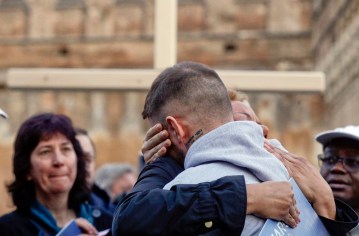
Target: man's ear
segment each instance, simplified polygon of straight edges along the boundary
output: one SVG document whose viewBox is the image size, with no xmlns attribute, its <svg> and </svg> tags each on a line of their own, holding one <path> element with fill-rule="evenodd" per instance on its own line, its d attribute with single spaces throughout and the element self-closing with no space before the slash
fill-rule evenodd
<svg viewBox="0 0 359 236">
<path fill-rule="evenodd" d="M 183 143 L 185 142 L 186 133 L 185 132 L 185 128 L 183 125 L 181 121 L 171 116 L 167 116 L 166 119 L 168 130 L 170 140 L 174 143 L 178 142 Z"/>
</svg>

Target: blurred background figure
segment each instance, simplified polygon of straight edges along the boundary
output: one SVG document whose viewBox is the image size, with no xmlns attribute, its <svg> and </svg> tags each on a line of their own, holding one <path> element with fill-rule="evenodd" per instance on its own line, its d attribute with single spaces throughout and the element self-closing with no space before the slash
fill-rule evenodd
<svg viewBox="0 0 359 236">
<path fill-rule="evenodd" d="M 359 126 L 347 126 L 343 128 L 338 128 L 320 133 L 316 136 L 316 140 L 323 145 L 323 154 L 318 155 L 321 168 L 321 173 L 332 189 L 334 197 L 343 201 L 349 205 L 359 214 Z M 359 235 L 359 228 L 358 226 L 347 235 Z"/>
<path fill-rule="evenodd" d="M 116 205 L 127 192 L 132 189 L 137 179 L 137 175 L 133 166 L 129 164 L 115 163 L 109 163 L 111 164 L 106 164 L 100 167 L 96 172 L 94 181 L 97 186 L 106 191 L 112 202 Z"/>
<path fill-rule="evenodd" d="M 75 136 L 75 131 L 68 116 L 46 113 L 31 117 L 22 124 L 15 139 L 13 161 L 13 172 L 16 179 L 6 186 L 11 196 L 16 210 L 0 218 L 1 235 L 56 235 L 70 220 L 75 220 L 79 227 L 87 234 L 97 234 L 97 230 L 104 230 L 111 227 L 112 216 L 87 204 L 90 194 L 90 189 L 86 181 L 87 174 L 85 161 L 82 150 Z"/>
<path fill-rule="evenodd" d="M 91 194 L 89 202 L 92 206 L 100 208 L 107 211 L 108 213 L 112 214 L 115 208 L 115 207 L 112 203 L 110 198 L 106 192 L 94 183 L 94 179 L 96 164 L 96 149 L 95 145 L 93 141 L 86 130 L 81 128 L 76 128 L 76 137 L 80 144 L 84 154 L 83 156 L 86 164 L 86 168 L 89 174 L 87 177 L 87 183 L 91 190 Z"/>
<path fill-rule="evenodd" d="M 95 146 L 92 140 L 89 136 L 87 131 L 83 129 L 79 128 L 75 128 L 76 133 L 76 137 L 80 144 L 83 152 L 86 165 L 86 168 L 89 174 L 87 180 L 90 186 L 92 186 L 94 177 L 96 162 L 95 163 L 96 151 Z"/>
</svg>

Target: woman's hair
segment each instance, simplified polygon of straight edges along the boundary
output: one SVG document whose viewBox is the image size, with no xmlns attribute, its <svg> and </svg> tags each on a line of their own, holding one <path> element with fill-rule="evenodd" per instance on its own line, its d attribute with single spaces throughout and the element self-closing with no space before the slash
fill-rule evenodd
<svg viewBox="0 0 359 236">
<path fill-rule="evenodd" d="M 31 163 L 30 159 L 32 153 L 41 140 L 48 140 L 57 134 L 63 134 L 72 144 L 77 157 L 77 173 L 75 181 L 70 191 L 68 202 L 69 208 L 77 210 L 81 203 L 82 203 L 88 199 L 90 192 L 90 188 L 86 182 L 86 178 L 88 174 L 85 165 L 85 161 L 81 147 L 76 137 L 75 131 L 71 121 L 67 116 L 48 113 L 44 113 L 29 118 L 22 124 L 17 134 L 14 145 L 13 166 L 13 171 L 15 178 L 13 182 L 7 185 L 8 192 L 12 195 L 13 202 L 19 210 L 25 210 L 29 209 L 32 202 L 36 199 L 35 192 L 35 186 L 33 182 L 27 179 L 31 169 Z"/>
</svg>

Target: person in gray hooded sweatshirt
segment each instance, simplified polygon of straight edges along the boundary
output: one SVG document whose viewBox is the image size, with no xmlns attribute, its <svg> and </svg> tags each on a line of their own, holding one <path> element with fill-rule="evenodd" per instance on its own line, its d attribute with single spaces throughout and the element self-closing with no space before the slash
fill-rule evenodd
<svg viewBox="0 0 359 236">
<path fill-rule="evenodd" d="M 289 180 L 289 175 L 283 164 L 275 157 L 264 149 L 264 139 L 261 127 L 252 121 L 243 121 L 239 122 L 231 122 L 223 125 L 211 131 L 202 137 L 191 146 L 188 151 L 184 163 L 185 170 L 181 173 L 172 181 L 163 188 L 169 190 L 172 186 L 180 184 L 194 184 L 208 181 L 212 181 L 227 175 L 237 175 L 242 174 L 245 178 L 247 184 L 258 183 L 266 181 L 284 181 Z M 258 235 L 266 219 L 256 217 L 253 215 L 247 215 L 242 235 Z"/>
<path fill-rule="evenodd" d="M 234 122 L 231 105 L 226 88 L 215 71 L 204 65 L 191 62 L 183 62 L 165 70 L 159 75 L 153 83 L 147 97 L 142 115 L 152 123 L 160 122 L 167 130 L 172 144 L 168 151 L 172 157 L 180 163 L 184 163 L 185 171 L 180 174 L 164 188 L 168 189 L 174 185 L 184 183 L 197 183 L 211 181 L 227 175 L 244 175 L 247 183 L 257 183 L 265 181 L 286 181 L 290 178 L 287 170 L 279 160 L 264 149 L 263 129 L 253 121 Z M 243 235 L 253 235 L 258 234 L 265 220 L 250 214 L 246 219 L 244 228 Z M 290 215 L 295 215 L 294 197 Z M 228 234 L 237 232 L 224 232 Z"/>
<path fill-rule="evenodd" d="M 230 128 L 216 128 L 211 122 L 207 122 L 206 118 L 218 119 L 211 114 L 217 114 L 214 109 L 219 109 L 225 115 L 226 111 L 221 110 L 222 106 L 216 108 L 217 103 L 214 101 L 212 91 L 205 90 L 206 86 L 200 86 L 196 83 L 189 85 L 180 81 L 181 77 L 185 79 L 192 76 L 198 80 L 203 76 L 211 76 L 218 77 L 214 71 L 205 73 L 201 67 L 186 63 L 169 68 L 155 80 L 147 98 L 143 115 L 149 119 L 151 126 L 159 122 L 165 128 L 166 135 L 161 135 L 160 129 L 151 128 L 146 135 L 145 142 L 142 151 L 147 154 L 147 161 L 153 160 L 167 152 L 167 156 L 171 157 L 176 153 L 176 158 L 180 163 L 182 155 L 188 154 L 187 159 L 192 154 L 199 157 L 198 163 L 187 161 L 186 167 L 194 165 L 185 171 L 193 171 L 195 175 L 181 176 L 175 180 L 177 183 L 182 181 L 194 183 L 202 182 L 224 175 L 242 174 L 235 166 L 240 166 L 248 172 L 246 168 L 251 168 L 253 172 L 249 171 L 247 182 L 269 179 L 273 177 L 273 172 L 279 166 L 275 165 L 267 171 L 267 164 L 272 161 L 273 156 L 268 156 L 267 152 L 263 152 L 263 142 L 266 150 L 276 156 L 286 167 L 291 176 L 297 181 L 301 189 L 331 234 L 336 235 L 342 235 L 356 225 L 357 217 L 352 209 L 340 202 L 334 202 L 330 189 L 315 167 L 311 165 L 304 158 L 296 156 L 285 151 L 277 140 L 265 140 L 258 135 L 266 137 L 268 132 L 267 126 L 262 131 L 254 128 L 252 124 L 245 125 L 243 129 L 235 130 L 246 135 L 238 139 L 237 134 Z M 232 101 L 233 120 L 251 120 L 261 125 L 254 112 L 234 97 L 229 94 Z M 176 140 L 184 138 L 184 142 L 194 143 L 193 139 L 200 137 L 204 131 L 198 127 L 210 127 L 206 124 L 211 124 L 213 130 L 206 134 L 191 146 L 184 146 Z M 171 124 L 167 125 L 172 120 L 171 116 L 181 125 L 181 129 L 177 128 L 178 134 L 172 132 L 170 137 Z M 260 229 L 260 223 L 250 216 L 246 219 L 247 229 L 249 224 L 258 224 Z M 198 99 L 185 93 L 181 89 L 192 90 L 187 93 L 197 93 Z M 249 150 L 237 147 L 232 148 L 232 144 L 246 145 Z M 241 160 L 231 160 L 231 155 L 236 156 L 239 152 Z M 243 235 L 256 234 L 257 230 L 243 232 Z M 223 163 L 222 156 L 226 158 L 225 167 L 217 162 Z M 341 211 L 345 216 L 352 215 L 351 219 L 344 219 Z M 183 109 L 183 106 L 192 106 L 193 109 Z M 199 112 L 191 118 L 190 112 Z M 211 144 L 201 140 L 206 137 Z M 195 73 L 189 73 L 193 70 L 200 69 Z M 260 160 L 259 167 L 254 163 Z M 250 153 L 257 156 L 254 160 Z M 231 231 L 235 236 L 240 233 Z M 212 84 L 212 90 L 218 89 Z M 200 97 L 201 92 L 207 94 Z M 212 152 L 207 150 L 214 150 L 218 155 Z M 285 172 L 280 165 L 279 170 Z M 266 162 L 263 169 L 259 168 Z M 251 133 L 245 133 L 246 128 Z M 216 231 L 215 235 L 223 232 Z M 196 117 L 200 120 L 196 124 Z M 203 105 L 206 109 L 200 109 Z M 175 145 L 169 146 L 175 141 Z M 202 144 L 209 147 L 201 147 Z M 169 136 L 171 140 L 166 141 Z M 231 144 L 227 143 L 228 138 Z M 337 210 L 334 208 L 337 203 Z M 193 134 L 192 138 L 187 138 Z M 249 159 L 249 163 L 244 162 Z M 227 132 L 230 136 L 226 137 Z M 197 147 L 199 154 L 195 149 Z"/>
</svg>

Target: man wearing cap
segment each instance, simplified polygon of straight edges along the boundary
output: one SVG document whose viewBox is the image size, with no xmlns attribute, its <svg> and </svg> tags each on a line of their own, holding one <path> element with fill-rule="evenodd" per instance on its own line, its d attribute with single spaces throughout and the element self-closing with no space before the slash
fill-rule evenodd
<svg viewBox="0 0 359 236">
<path fill-rule="evenodd" d="M 321 133 L 316 136 L 316 140 L 323 145 L 323 154 L 317 155 L 321 165 L 321 174 L 328 183 L 333 191 L 334 197 L 343 201 L 349 205 L 359 214 L 359 126 L 345 126 L 347 127 L 326 131 Z M 347 234 L 350 235 L 359 235 L 359 225 Z"/>
</svg>

